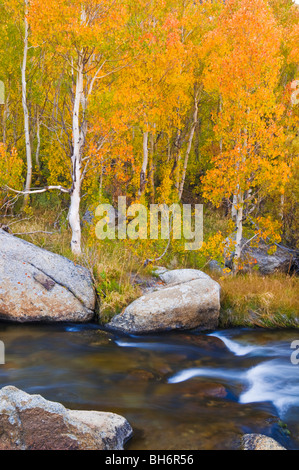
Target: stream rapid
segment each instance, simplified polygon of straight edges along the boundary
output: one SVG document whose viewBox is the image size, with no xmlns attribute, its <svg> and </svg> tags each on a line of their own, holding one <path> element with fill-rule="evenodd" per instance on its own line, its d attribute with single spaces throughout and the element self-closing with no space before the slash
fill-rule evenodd
<svg viewBox="0 0 299 470">
<path fill-rule="evenodd" d="M 49 400 L 60 402 L 68 408 L 114 412 L 125 416 L 134 429 L 134 435 L 125 448 L 132 450 L 144 449 L 155 450 L 198 450 L 235 449 L 242 435 L 248 433 L 262 433 L 274 438 L 288 449 L 299 449 L 299 366 L 291 363 L 292 342 L 299 339 L 298 330 L 258 330 L 240 329 L 217 331 L 208 333 L 184 332 L 145 336 L 120 336 L 104 331 L 94 324 L 82 325 L 18 325 L 1 323 L 0 328 L 0 339 L 5 344 L 5 364 L 0 366 L 0 386 L 13 385 L 31 394 L 40 394 Z"/>
</svg>

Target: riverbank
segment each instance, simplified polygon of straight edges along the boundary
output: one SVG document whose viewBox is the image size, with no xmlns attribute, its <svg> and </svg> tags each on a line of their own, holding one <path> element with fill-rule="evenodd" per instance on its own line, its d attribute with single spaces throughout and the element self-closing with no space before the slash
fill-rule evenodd
<svg viewBox="0 0 299 470">
<path fill-rule="evenodd" d="M 3 223 L 8 225 L 11 231 L 24 239 L 55 253 L 60 254 L 88 268 L 92 274 L 98 297 L 101 304 L 101 309 L 98 319 L 101 324 L 107 323 L 113 316 L 121 311 L 130 303 L 142 295 L 145 287 L 151 286 L 153 279 L 151 265 L 144 267 L 144 260 L 149 257 L 153 257 L 152 247 L 147 247 L 129 242 L 108 241 L 100 242 L 90 236 L 90 227 L 83 229 L 83 235 L 84 255 L 79 259 L 74 258 L 69 248 L 70 234 L 67 228 L 66 218 L 66 211 L 59 212 L 46 210 L 34 216 L 30 214 L 14 219 L 3 219 Z M 187 256 L 182 258 L 173 248 L 160 262 L 169 269 L 188 268 L 200 269 L 207 273 L 221 285 L 221 301 L 220 328 L 243 327 L 284 328 L 298 328 L 299 324 L 299 277 L 278 273 L 262 277 L 257 270 L 251 273 L 234 276 L 222 274 L 216 271 L 210 272 L 207 268 L 208 260 Z"/>
<path fill-rule="evenodd" d="M 220 324 L 221 328 L 242 327 L 285 328 L 299 328 L 299 278 L 295 276 L 290 276 L 279 273 L 266 276 L 261 276 L 257 273 L 234 277 L 228 277 L 220 279 L 215 278 L 221 284 L 221 301 Z"/>
</svg>

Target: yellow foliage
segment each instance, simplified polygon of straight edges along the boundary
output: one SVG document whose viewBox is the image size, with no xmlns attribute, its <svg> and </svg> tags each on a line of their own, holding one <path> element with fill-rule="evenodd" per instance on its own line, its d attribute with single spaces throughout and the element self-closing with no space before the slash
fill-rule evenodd
<svg viewBox="0 0 299 470">
<path fill-rule="evenodd" d="M 6 186 L 11 187 L 18 190 L 22 189 L 23 179 L 22 175 L 23 167 L 23 163 L 22 159 L 18 155 L 16 149 L 8 150 L 5 144 L 1 143 L 0 146 L 0 204 L 3 205 L 8 197 L 7 191 L 5 188 Z"/>
</svg>

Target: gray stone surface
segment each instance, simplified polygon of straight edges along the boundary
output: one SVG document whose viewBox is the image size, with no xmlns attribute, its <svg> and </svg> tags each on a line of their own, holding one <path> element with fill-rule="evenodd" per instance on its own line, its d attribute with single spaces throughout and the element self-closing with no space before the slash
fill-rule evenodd
<svg viewBox="0 0 299 470">
<path fill-rule="evenodd" d="M 177 271 L 168 271 L 169 276 L 167 280 L 175 281 L 178 283 L 166 286 L 144 295 L 130 304 L 122 313 L 114 317 L 107 326 L 112 329 L 130 333 L 147 333 L 180 329 L 185 330 L 197 328 L 201 330 L 206 330 L 215 329 L 218 324 L 220 305 L 220 285 L 202 272 L 198 271 L 198 279 L 195 272 L 186 273 L 187 269 L 182 273 Z M 184 280 L 179 284 L 178 279 Z"/>
<path fill-rule="evenodd" d="M 276 251 L 272 254 L 268 254 L 268 252 L 271 247 L 262 241 L 261 240 L 258 247 L 250 247 L 249 245 L 245 245 L 242 253 L 242 257 L 245 262 L 249 259 L 249 262 L 256 260 L 256 263 L 251 265 L 253 266 L 257 265 L 260 273 L 265 275 L 274 273 L 275 272 L 283 272 L 288 273 L 292 267 L 292 265 L 295 261 L 294 255 L 293 255 L 285 249 L 276 246 Z M 243 241 L 246 243 L 246 240 Z"/>
<path fill-rule="evenodd" d="M 169 285 L 170 284 L 184 283 L 187 282 L 197 279 L 211 279 L 210 276 L 199 270 L 193 269 L 179 269 L 175 270 L 165 271 L 161 273 L 159 273 L 159 278 L 164 282 Z"/>
<path fill-rule="evenodd" d="M 30 395 L 12 386 L 0 389 L 0 450 L 123 450 L 124 443 L 132 436 L 132 428 L 125 418 L 115 414 L 93 411 L 76 411 L 69 410 L 59 403 L 49 401 L 38 395 Z"/>
<path fill-rule="evenodd" d="M 81 322 L 90 321 L 94 315 L 96 298 L 91 276 L 87 269 L 74 263 L 66 258 L 43 249 L 14 236 L 0 229 L 0 319 L 22 322 L 29 321 L 76 321 Z"/>
<path fill-rule="evenodd" d="M 242 450 L 286 450 L 286 449 L 273 439 L 267 436 L 259 434 L 247 434 L 242 437 L 242 442 L 241 444 Z"/>
</svg>

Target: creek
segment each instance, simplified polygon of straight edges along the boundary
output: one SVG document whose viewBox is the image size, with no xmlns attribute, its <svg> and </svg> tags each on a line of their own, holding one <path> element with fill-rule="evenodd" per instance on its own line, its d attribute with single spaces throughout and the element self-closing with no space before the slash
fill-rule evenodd
<svg viewBox="0 0 299 470">
<path fill-rule="evenodd" d="M 134 429 L 134 435 L 125 448 L 132 450 L 144 449 L 155 450 L 200 450 L 233 449 L 242 435 L 248 433 L 261 433 L 272 437 L 289 449 L 299 449 L 299 366 L 291 363 L 291 343 L 299 338 L 297 330 L 260 330 L 238 329 L 205 333 L 193 332 L 170 333 L 151 336 L 120 336 L 104 331 L 94 324 L 82 325 L 65 324 L 47 325 L 21 325 L 0 323 L 0 339 L 5 345 L 5 364 L 0 366 L 0 386 L 13 385 L 31 394 L 40 394 L 49 400 L 57 401 L 69 408 L 115 412 L 126 417 Z"/>
</svg>

